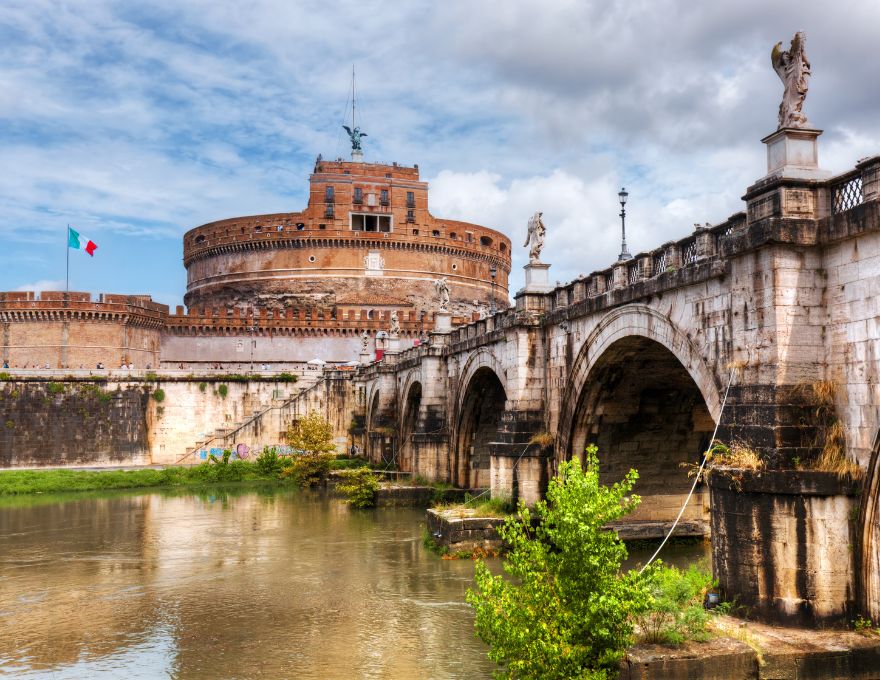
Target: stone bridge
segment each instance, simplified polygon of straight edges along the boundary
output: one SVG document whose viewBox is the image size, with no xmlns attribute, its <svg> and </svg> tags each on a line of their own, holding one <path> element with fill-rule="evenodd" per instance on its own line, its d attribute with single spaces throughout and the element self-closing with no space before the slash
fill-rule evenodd
<svg viewBox="0 0 880 680">
<path fill-rule="evenodd" d="M 878 435 L 880 407 L 880 156 L 861 161 L 852 172 L 830 178 L 817 172 L 772 172 L 746 190 L 745 211 L 690 235 L 555 288 L 532 283 L 515 295 L 515 307 L 466 326 L 431 334 L 430 342 L 360 369 L 353 379 L 358 405 L 351 427 L 372 459 L 394 460 L 405 470 L 461 486 L 532 500 L 539 496 L 559 462 L 581 454 L 587 444 L 597 444 L 604 478 L 616 482 L 631 466 L 640 472 L 637 490 L 644 500 L 635 519 L 667 522 L 675 517 L 692 482 L 685 465 L 699 463 L 717 425 L 719 441 L 740 444 L 763 455 L 770 468 L 792 470 L 815 467 L 832 422 L 843 425 L 846 458 L 864 473 L 864 489 L 854 541 L 868 556 L 859 596 L 880 610 L 880 574 L 876 554 L 880 546 Z M 701 484 L 685 518 L 697 525 L 709 517 L 708 493 Z M 830 391 L 835 406 L 822 408 Z"/>
</svg>

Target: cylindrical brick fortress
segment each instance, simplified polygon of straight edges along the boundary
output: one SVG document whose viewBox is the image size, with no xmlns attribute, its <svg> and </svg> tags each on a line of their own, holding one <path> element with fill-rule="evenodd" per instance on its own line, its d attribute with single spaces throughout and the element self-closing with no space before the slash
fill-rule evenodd
<svg viewBox="0 0 880 680">
<path fill-rule="evenodd" d="M 428 210 L 428 184 L 419 180 L 418 168 L 344 161 L 324 161 L 319 158 L 310 179 L 310 199 L 303 212 L 262 215 L 221 220 L 192 229 L 184 235 L 184 263 L 188 276 L 185 303 L 191 307 L 240 307 L 315 309 L 332 313 L 338 307 L 359 307 L 368 311 L 405 306 L 416 312 L 436 310 L 438 297 L 433 282 L 445 275 L 450 287 L 450 311 L 457 316 L 469 317 L 475 312 L 507 307 L 510 266 L 510 240 L 502 233 L 477 225 L 432 217 Z"/>
</svg>

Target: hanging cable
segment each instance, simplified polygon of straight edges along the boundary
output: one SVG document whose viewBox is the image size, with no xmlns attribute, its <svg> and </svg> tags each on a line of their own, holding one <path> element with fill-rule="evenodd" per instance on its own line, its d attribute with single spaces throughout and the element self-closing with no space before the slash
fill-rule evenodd
<svg viewBox="0 0 880 680">
<path fill-rule="evenodd" d="M 646 564 L 640 569 L 639 574 L 643 573 L 647 568 L 655 559 L 672 535 L 678 524 L 701 478 L 705 466 L 710 457 L 715 441 L 732 381 L 735 368 L 731 366 L 728 383 L 721 406 L 717 423 L 714 430 L 713 435 L 708 448 L 704 455 L 691 488 L 678 515 L 666 536 Z"/>
</svg>

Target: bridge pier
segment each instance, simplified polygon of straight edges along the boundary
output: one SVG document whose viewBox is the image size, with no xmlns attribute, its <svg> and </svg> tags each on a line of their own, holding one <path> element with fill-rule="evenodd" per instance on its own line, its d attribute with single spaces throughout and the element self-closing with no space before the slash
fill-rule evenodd
<svg viewBox="0 0 880 680">
<path fill-rule="evenodd" d="M 530 506 L 541 499 L 549 483 L 552 454 L 552 441 L 535 441 L 535 437 L 543 432 L 543 411 L 538 410 L 510 411 L 502 413 L 496 440 L 490 444 L 490 485 L 492 498 L 509 498 L 515 502 L 522 500 Z"/>
</svg>

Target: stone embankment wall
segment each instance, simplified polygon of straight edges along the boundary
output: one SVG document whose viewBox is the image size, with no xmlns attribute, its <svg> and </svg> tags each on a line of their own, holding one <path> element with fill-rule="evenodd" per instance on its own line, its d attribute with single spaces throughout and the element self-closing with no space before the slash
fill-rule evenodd
<svg viewBox="0 0 880 680">
<path fill-rule="evenodd" d="M 282 382 L 265 376 L 240 382 L 221 376 L 199 378 L 159 377 L 112 380 L 78 379 L 54 380 L 36 376 L 0 382 L 0 467 L 105 466 L 193 463 L 206 459 L 207 455 L 243 444 L 253 456 L 265 446 L 283 445 L 283 432 L 293 418 L 314 408 L 331 417 L 345 449 L 345 431 L 350 421 L 343 398 L 332 390 L 343 383 L 330 381 L 315 392 L 301 383 Z"/>
<path fill-rule="evenodd" d="M 0 382 L 0 468 L 78 465 L 92 465 L 101 466 L 150 464 L 149 431 L 147 418 L 149 391 L 143 383 L 46 382 Z"/>
</svg>

